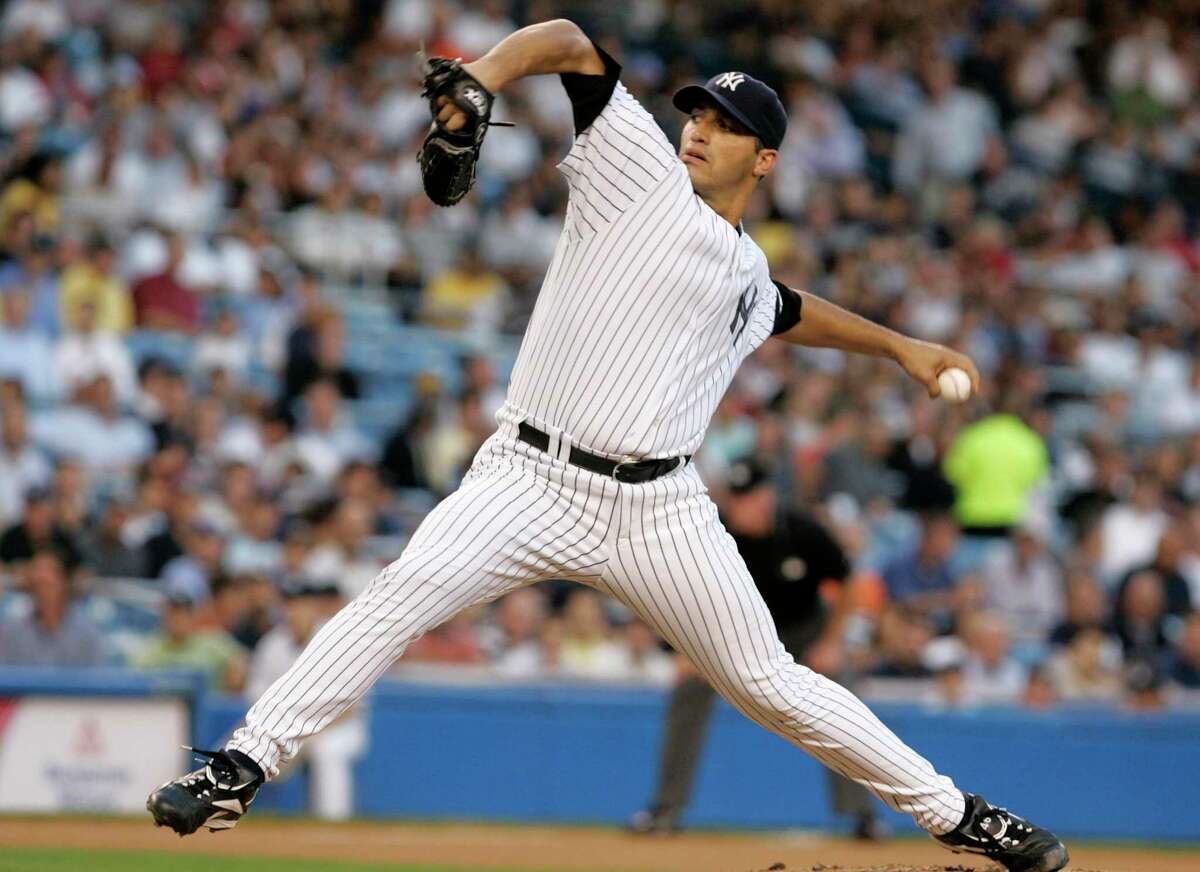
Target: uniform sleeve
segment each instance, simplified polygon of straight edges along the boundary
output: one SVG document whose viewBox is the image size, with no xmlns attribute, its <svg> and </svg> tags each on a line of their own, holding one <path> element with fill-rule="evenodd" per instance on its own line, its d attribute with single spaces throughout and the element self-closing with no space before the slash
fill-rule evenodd
<svg viewBox="0 0 1200 872">
<path fill-rule="evenodd" d="M 771 335 L 777 335 L 785 332 L 799 322 L 801 317 L 802 298 L 796 291 L 777 281 L 773 281 L 778 293 L 775 319 Z"/>
<path fill-rule="evenodd" d="M 682 168 L 668 139 L 651 115 L 625 88 L 617 79 L 621 67 L 599 47 L 595 46 L 607 69 L 603 75 L 562 74 L 561 78 L 572 103 L 576 133 L 572 147 L 558 167 L 568 181 L 571 193 L 571 216 L 584 232 L 594 231 L 612 222 L 669 174 Z"/>
</svg>

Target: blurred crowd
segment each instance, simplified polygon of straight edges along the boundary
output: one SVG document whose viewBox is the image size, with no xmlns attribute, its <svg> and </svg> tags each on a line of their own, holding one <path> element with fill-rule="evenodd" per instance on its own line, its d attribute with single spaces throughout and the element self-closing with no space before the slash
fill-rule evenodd
<svg viewBox="0 0 1200 872">
<path fill-rule="evenodd" d="M 452 489 L 491 427 L 505 387 L 489 347 L 523 329 L 561 228 L 567 188 L 556 167 L 571 141 L 571 109 L 555 76 L 526 80 L 499 96 L 494 116 L 517 124 L 488 134 L 474 193 L 456 209 L 438 210 L 422 195 L 414 155 L 429 119 L 416 83 L 415 52 L 474 58 L 521 24 L 568 14 L 624 62 L 623 80 L 675 139 L 682 120 L 669 103 L 674 88 L 728 69 L 744 70 L 776 86 L 789 110 L 789 133 L 746 223 L 780 279 L 902 331 L 969 351 L 983 374 L 984 392 L 961 407 L 925 398 L 892 363 L 769 342 L 746 363 L 720 407 L 698 461 L 720 505 L 730 464 L 749 455 L 768 468 L 785 504 L 809 511 L 836 536 L 853 569 L 842 595 L 854 598 L 835 667 L 884 695 L 889 685 L 945 705 L 1099 702 L 1149 708 L 1187 700 L 1200 686 L 1200 85 L 1200 1 L 1009 0 L 851 3 L 509 0 L 160 0 L 11 0 L 0 13 L 0 635 L 0 663 L 202 668 L 224 690 L 252 689 L 395 555 L 433 501 Z M 669 684 L 677 667 L 648 627 L 596 593 L 565 582 L 522 591 L 459 616 L 412 645 L 399 667 L 451 663 L 517 679 L 559 677 Z M 395 324 L 479 340 L 447 376 L 415 367 L 402 386 L 413 402 L 381 433 L 358 418 L 384 361 L 351 354 L 360 340 L 345 304 L 363 297 L 384 301 Z M 113 579 L 145 578 L 163 602 L 158 628 L 125 632 Z"/>
</svg>

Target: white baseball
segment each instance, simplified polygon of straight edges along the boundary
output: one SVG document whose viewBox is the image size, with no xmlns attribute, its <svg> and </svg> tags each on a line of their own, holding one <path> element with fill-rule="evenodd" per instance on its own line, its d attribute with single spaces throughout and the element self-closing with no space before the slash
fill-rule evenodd
<svg viewBox="0 0 1200 872">
<path fill-rule="evenodd" d="M 961 403 L 971 396 L 971 384 L 969 375 L 962 368 L 951 367 L 943 370 L 939 375 L 937 379 L 942 398 L 952 403 Z"/>
</svg>

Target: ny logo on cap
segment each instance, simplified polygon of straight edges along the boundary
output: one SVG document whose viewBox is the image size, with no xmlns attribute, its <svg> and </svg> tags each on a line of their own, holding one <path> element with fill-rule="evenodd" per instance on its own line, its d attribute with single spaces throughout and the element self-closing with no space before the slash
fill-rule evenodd
<svg viewBox="0 0 1200 872">
<path fill-rule="evenodd" d="M 746 74 L 739 72 L 726 72 L 717 77 L 713 86 L 727 88 L 733 92 L 746 78 Z"/>
</svg>

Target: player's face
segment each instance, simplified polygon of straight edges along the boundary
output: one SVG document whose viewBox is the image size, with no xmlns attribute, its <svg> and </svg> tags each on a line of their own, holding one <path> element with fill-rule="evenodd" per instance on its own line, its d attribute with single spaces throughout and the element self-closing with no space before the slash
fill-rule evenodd
<svg viewBox="0 0 1200 872">
<path fill-rule="evenodd" d="M 741 184 L 753 176 L 760 154 L 755 136 L 738 122 L 711 106 L 699 106 L 692 110 L 682 132 L 679 154 L 687 168 L 695 190 L 703 195 Z"/>
</svg>

